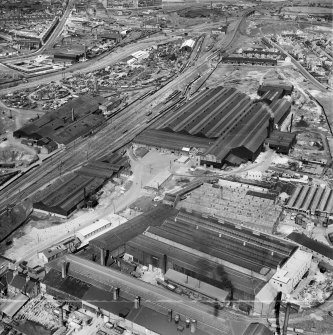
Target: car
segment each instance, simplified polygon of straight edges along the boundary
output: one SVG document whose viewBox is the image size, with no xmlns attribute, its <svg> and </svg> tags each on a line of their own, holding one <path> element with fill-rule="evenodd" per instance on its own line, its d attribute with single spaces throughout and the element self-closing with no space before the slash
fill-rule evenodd
<svg viewBox="0 0 333 335">
<path fill-rule="evenodd" d="M 328 311 L 328 316 L 329 314 L 332 318 L 333 316 L 333 311 Z"/>
</svg>

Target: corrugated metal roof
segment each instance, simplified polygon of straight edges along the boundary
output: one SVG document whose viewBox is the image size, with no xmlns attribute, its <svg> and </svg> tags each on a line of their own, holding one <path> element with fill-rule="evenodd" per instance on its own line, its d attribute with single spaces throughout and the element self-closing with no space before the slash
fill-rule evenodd
<svg viewBox="0 0 333 335">
<path fill-rule="evenodd" d="M 107 250 L 115 250 L 120 246 L 125 244 L 129 240 L 140 234 L 146 230 L 150 226 L 154 226 L 162 224 L 165 219 L 176 214 L 178 211 L 175 209 L 164 205 L 160 205 L 148 212 L 140 215 L 130 220 L 124 224 L 115 228 L 96 238 L 90 241 L 90 245 Z"/>
<path fill-rule="evenodd" d="M 270 104 L 270 108 L 271 108 L 274 114 L 274 121 L 277 125 L 279 123 L 281 119 L 283 119 L 286 114 L 290 112 L 291 104 L 290 102 L 285 99 L 279 99 Z"/>
<path fill-rule="evenodd" d="M 168 259 L 179 266 L 194 272 L 198 272 L 202 271 L 199 264 L 203 257 L 189 252 L 180 248 L 172 247 L 169 245 L 160 241 L 155 240 L 145 235 L 140 235 L 127 242 L 126 246 L 133 247 L 155 256 L 164 257 L 163 254 L 167 255 Z M 247 299 L 252 299 L 261 289 L 266 283 L 266 281 L 236 270 L 235 267 L 229 267 L 225 265 L 223 267 L 228 276 L 228 279 L 231 281 L 234 288 L 248 294 Z M 206 261 L 209 268 L 216 268 L 217 263 L 211 260 L 207 257 Z"/>
<path fill-rule="evenodd" d="M 317 210 L 324 213 L 333 214 L 333 190 L 327 187 L 323 188 L 324 187 L 314 185 L 312 186 L 302 185 L 298 185 L 289 199 L 286 207 L 297 210 L 310 211 L 313 213 Z"/>
<path fill-rule="evenodd" d="M 57 109 L 57 110 L 47 113 L 40 118 L 34 121 L 33 123 L 23 127 L 14 132 L 14 136 L 34 137 L 41 138 L 46 136 L 57 142 L 66 144 L 75 138 L 84 134 L 91 128 L 102 123 L 104 119 L 103 116 L 95 115 L 90 114 L 98 110 L 99 106 L 104 100 L 102 97 L 95 97 L 88 95 L 84 95 L 70 101 Z M 74 110 L 75 122 L 72 121 L 72 110 Z"/>
<path fill-rule="evenodd" d="M 134 140 L 135 143 L 142 144 L 150 146 L 160 146 L 172 150 L 182 150 L 183 147 L 187 147 L 191 148 L 194 147 L 198 149 L 202 149 L 203 153 L 214 141 L 214 140 L 183 134 L 179 134 L 160 130 L 148 129 L 137 136 Z"/>
<path fill-rule="evenodd" d="M 286 245 L 281 249 L 282 242 L 269 237 L 270 242 L 267 242 L 267 236 L 263 234 L 254 237 L 253 232 L 248 229 L 238 229 L 232 224 L 225 222 L 222 225 L 217 219 L 210 217 L 206 218 L 198 213 L 191 213 L 181 210 L 178 214 L 175 220 L 168 219 L 159 227 L 151 227 L 146 231 L 166 239 L 208 254 L 214 257 L 228 261 L 259 273 L 263 267 L 274 268 L 284 259 L 289 256 L 294 247 L 291 245 Z M 197 234 L 192 234 L 194 230 Z"/>
<path fill-rule="evenodd" d="M 195 44 L 195 40 L 191 39 L 187 39 L 189 40 L 185 40 L 181 46 L 181 48 L 186 47 L 188 47 L 193 48 Z"/>
<path fill-rule="evenodd" d="M 332 260 L 333 260 L 333 248 L 329 247 L 329 246 L 310 238 L 303 234 L 297 232 L 293 232 L 287 236 L 287 238 L 309 249 L 326 257 Z"/>
</svg>

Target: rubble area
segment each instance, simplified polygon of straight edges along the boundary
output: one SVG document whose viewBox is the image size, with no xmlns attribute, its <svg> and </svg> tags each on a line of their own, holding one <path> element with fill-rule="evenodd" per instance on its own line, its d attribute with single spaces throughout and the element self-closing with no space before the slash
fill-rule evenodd
<svg viewBox="0 0 333 335">
<path fill-rule="evenodd" d="M 58 308 L 58 305 L 55 300 L 49 299 L 42 295 L 38 295 L 38 296 L 30 300 L 19 312 L 15 317 L 13 321 L 21 322 L 25 320 L 29 320 L 39 324 L 46 328 L 51 330 L 58 328 L 59 320 L 58 316 L 54 314 L 54 310 Z"/>
<path fill-rule="evenodd" d="M 293 297 L 297 303 L 299 305 L 303 308 L 310 308 L 315 307 L 323 303 L 332 295 L 333 291 L 333 273 L 331 272 L 322 273 L 318 270 L 308 284 L 297 296 Z"/>
</svg>

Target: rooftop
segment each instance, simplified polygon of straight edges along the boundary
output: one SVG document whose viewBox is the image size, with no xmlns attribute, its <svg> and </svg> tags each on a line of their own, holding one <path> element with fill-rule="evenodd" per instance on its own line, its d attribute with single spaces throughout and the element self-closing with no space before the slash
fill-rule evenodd
<svg viewBox="0 0 333 335">
<path fill-rule="evenodd" d="M 182 320 L 186 317 L 197 320 L 198 324 L 198 329 L 207 329 L 207 334 L 214 335 L 221 335 L 221 329 L 228 330 L 228 325 L 224 320 L 214 317 L 211 313 L 211 307 L 204 305 L 198 306 L 196 302 L 185 297 L 181 297 L 175 293 L 139 280 L 123 273 L 87 260 L 71 254 L 56 259 L 46 264 L 46 267 L 49 271 L 47 278 L 44 282 L 48 285 L 57 289 L 78 296 L 81 300 L 92 286 L 110 292 L 114 286 L 118 288 L 120 296 L 127 300 L 134 301 L 135 296 L 140 296 L 142 306 L 153 310 L 157 313 L 161 313 L 166 319 L 167 310 L 171 309 L 180 315 Z M 65 281 L 61 277 L 61 266 L 64 261 L 69 262 L 67 278 L 72 278 L 71 293 L 69 292 Z M 142 323 L 149 328 L 157 326 L 156 319 L 148 317 L 144 318 L 144 313 Z M 78 286 L 84 288 L 82 291 L 74 287 L 75 281 Z M 129 314 L 127 318 L 134 318 L 134 315 Z M 166 332 L 161 334 L 169 335 L 174 333 Z M 159 327 L 159 332 L 163 331 L 163 327 Z M 97 297 L 101 292 L 95 291 Z M 91 292 L 91 298 L 95 295 Z M 198 334 L 206 334 L 204 331 Z M 155 315 L 152 311 L 150 315 Z"/>
<path fill-rule="evenodd" d="M 215 298 L 224 303 L 229 293 L 229 292 L 208 284 L 192 277 L 179 272 L 172 269 L 169 269 L 164 276 L 164 279 L 175 283 L 200 293 L 206 296 L 211 298 Z"/>
<path fill-rule="evenodd" d="M 333 248 L 315 240 L 310 238 L 303 234 L 297 232 L 293 232 L 287 236 L 288 239 L 293 241 L 305 247 L 330 259 L 331 260 L 333 260 Z"/>
<path fill-rule="evenodd" d="M 226 220 L 218 219 L 197 213 L 193 211 L 189 212 L 181 209 L 176 217 L 167 219 L 161 226 L 149 227 L 144 235 L 179 248 L 195 250 L 209 255 L 227 263 L 231 263 L 259 274 L 263 273 L 264 270 L 274 269 L 283 261 L 291 255 L 295 247 L 291 244 L 268 235 L 262 233 L 258 234 L 250 229 L 230 223 Z"/>
<path fill-rule="evenodd" d="M 102 123 L 104 119 L 102 115 L 91 114 L 99 110 L 99 106 L 103 101 L 103 97 L 95 97 L 88 95 L 84 95 L 72 100 L 54 111 L 45 114 L 41 117 L 33 122 L 13 132 L 15 137 L 24 137 L 38 140 L 44 137 L 47 137 L 58 143 L 68 144 L 70 142 L 74 139 L 86 133 L 89 129 L 95 125 Z M 72 110 L 74 114 L 74 122 L 72 118 Z"/>
<path fill-rule="evenodd" d="M 274 274 L 273 279 L 275 279 L 281 282 L 286 283 L 295 277 L 299 271 L 299 269 L 304 267 L 304 265 L 308 263 L 312 258 L 312 254 L 308 252 L 297 249 L 294 253 L 283 265 L 281 269 L 278 269 L 276 273 Z"/>
<path fill-rule="evenodd" d="M 214 155 L 218 160 L 222 160 L 231 152 L 241 147 L 248 151 L 247 156 L 241 158 L 251 159 L 252 155 L 259 149 L 268 134 L 268 130 L 270 115 L 266 105 L 260 102 L 253 102 L 250 97 L 234 88 L 230 88 L 219 86 L 215 88 L 207 89 L 185 104 L 177 110 L 167 114 L 152 124 L 150 128 L 144 131 L 135 139 L 138 143 L 161 146 L 170 149 L 175 149 L 182 150 L 183 147 L 191 147 L 202 148 L 202 156 Z M 198 140 L 202 137 L 202 141 Z"/>
<path fill-rule="evenodd" d="M 129 240 L 134 237 L 142 233 L 150 226 L 161 225 L 166 218 L 174 215 L 178 212 L 173 208 L 163 205 L 159 205 L 150 211 L 146 213 L 140 215 L 130 220 L 124 224 L 117 227 L 94 239 L 90 241 L 90 245 L 107 250 L 115 250 L 120 246 L 125 244 Z"/>
<path fill-rule="evenodd" d="M 21 293 L 17 295 L 0 307 L 0 310 L 6 315 L 11 318 L 15 316 L 15 315 L 25 304 L 29 299 L 28 297 Z"/>
</svg>

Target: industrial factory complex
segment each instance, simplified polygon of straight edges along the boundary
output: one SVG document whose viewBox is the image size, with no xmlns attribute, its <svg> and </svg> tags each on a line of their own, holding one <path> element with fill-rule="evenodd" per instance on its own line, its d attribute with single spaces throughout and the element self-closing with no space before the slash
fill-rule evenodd
<svg viewBox="0 0 333 335">
<path fill-rule="evenodd" d="M 67 104 L 55 111 L 47 114 L 28 125 L 21 128 L 14 132 L 15 137 L 26 139 L 34 142 L 46 140 L 51 140 L 56 143 L 65 145 L 71 142 L 78 137 L 88 134 L 93 129 L 101 125 L 104 120 L 102 113 L 99 108 L 103 100 L 87 95 L 75 99 Z"/>
<path fill-rule="evenodd" d="M 333 79 L 332 0 L 294 1 L 121 0 L 0 0 L 0 335 L 332 335 L 333 315 Z"/>
<path fill-rule="evenodd" d="M 290 93 L 289 88 L 273 87 L 260 87 L 260 91 L 264 90 L 271 95 L 263 96 L 263 101 L 253 101 L 245 94 L 235 89 L 220 86 L 206 90 L 185 104 L 175 112 L 167 114 L 133 140 L 135 144 L 142 146 L 184 154 L 186 153 L 196 157 L 197 164 L 220 168 L 225 164 L 238 165 L 249 160 L 254 162 L 261 151 L 265 140 L 273 134 L 272 140 L 268 140 L 269 146 L 274 146 L 288 152 L 295 141 L 295 137 L 282 133 L 280 137 L 275 135 L 278 131 L 273 129 L 290 113 L 291 103 L 281 97 L 285 94 Z"/>
</svg>

